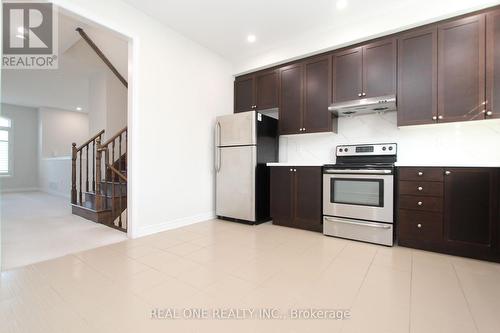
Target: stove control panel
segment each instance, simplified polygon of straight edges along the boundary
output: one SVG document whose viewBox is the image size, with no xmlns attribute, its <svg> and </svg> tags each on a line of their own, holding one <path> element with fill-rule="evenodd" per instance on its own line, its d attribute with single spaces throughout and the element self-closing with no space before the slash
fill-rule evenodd
<svg viewBox="0 0 500 333">
<path fill-rule="evenodd" d="M 397 143 L 390 143 L 388 144 L 361 145 L 345 145 L 337 146 L 336 151 L 336 156 L 363 156 L 396 155 L 397 153 Z"/>
</svg>

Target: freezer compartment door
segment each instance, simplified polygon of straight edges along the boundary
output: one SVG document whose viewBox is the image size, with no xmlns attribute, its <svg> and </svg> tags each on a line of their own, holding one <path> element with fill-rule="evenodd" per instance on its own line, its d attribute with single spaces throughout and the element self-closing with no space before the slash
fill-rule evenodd
<svg viewBox="0 0 500 333">
<path fill-rule="evenodd" d="M 257 151 L 256 146 L 244 146 L 242 147 L 234 147 L 216 148 L 218 151 L 219 158 L 216 162 L 216 215 L 220 216 L 255 222 L 255 183 Z"/>
<path fill-rule="evenodd" d="M 257 116 L 255 111 L 249 111 L 251 112 L 246 112 L 223 116 L 218 117 L 217 119 L 215 131 L 215 138 L 216 146 L 221 147 L 230 146 L 253 145 L 257 144 L 256 129 L 256 118 Z"/>
</svg>

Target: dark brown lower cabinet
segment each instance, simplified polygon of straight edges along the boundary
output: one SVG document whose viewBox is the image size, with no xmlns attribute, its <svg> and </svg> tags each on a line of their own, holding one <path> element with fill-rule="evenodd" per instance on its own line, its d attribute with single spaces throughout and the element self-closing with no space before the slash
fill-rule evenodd
<svg viewBox="0 0 500 333">
<path fill-rule="evenodd" d="M 399 245 L 474 258 L 500 262 L 500 192 L 499 168 L 402 168 L 399 173 L 398 231 Z M 424 173 L 424 169 L 426 173 L 442 174 L 443 178 L 435 177 L 433 181 L 423 181 L 408 179 L 410 175 Z"/>
<path fill-rule="evenodd" d="M 271 215 L 273 219 L 273 224 L 290 227 L 314 231 L 322 232 L 322 172 L 321 167 L 271 167 Z"/>
<path fill-rule="evenodd" d="M 445 172 L 444 201 L 444 241 L 446 246 L 451 248 L 457 253 L 465 255 L 469 254 L 477 257 L 487 256 L 498 249 L 497 237 L 499 223 L 498 210 L 498 193 L 497 170 L 488 168 L 447 168 Z"/>
</svg>

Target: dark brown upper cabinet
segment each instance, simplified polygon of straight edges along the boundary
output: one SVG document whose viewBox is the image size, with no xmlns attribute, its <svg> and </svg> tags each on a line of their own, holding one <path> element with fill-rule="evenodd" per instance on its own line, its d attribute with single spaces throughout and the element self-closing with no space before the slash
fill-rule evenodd
<svg viewBox="0 0 500 333">
<path fill-rule="evenodd" d="M 340 102 L 362 98 L 374 97 L 395 94 L 396 90 L 396 41 L 393 37 L 359 47 L 343 51 L 333 54 L 332 60 L 333 74 L 333 98 L 334 102 Z"/>
<path fill-rule="evenodd" d="M 321 167 L 271 167 L 271 213 L 273 220 L 273 224 L 322 232 L 322 209 L 321 205 L 322 173 Z"/>
<path fill-rule="evenodd" d="M 278 93 L 278 72 L 273 70 L 256 74 L 255 78 L 256 88 L 256 97 L 255 108 L 258 110 L 264 110 L 278 107 L 278 100 L 279 102 Z"/>
<path fill-rule="evenodd" d="M 234 113 L 249 111 L 253 110 L 254 102 L 254 75 L 239 77 L 235 79 L 234 86 Z"/>
<path fill-rule="evenodd" d="M 484 119 L 485 99 L 485 27 L 485 14 L 480 14 L 438 25 L 438 122 L 448 122 Z"/>
<path fill-rule="evenodd" d="M 363 54 L 362 46 L 337 53 L 334 54 L 332 58 L 333 78 L 333 96 L 334 102 L 340 102 L 352 100 L 362 97 L 363 87 L 363 72 L 362 68 L 363 60 L 362 52 Z"/>
<path fill-rule="evenodd" d="M 337 120 L 328 109 L 331 102 L 331 86 L 332 82 L 331 77 L 331 73 L 332 69 L 330 56 L 325 56 L 307 61 L 304 65 L 304 104 L 302 120 L 302 133 L 324 132 L 337 131 Z"/>
<path fill-rule="evenodd" d="M 396 40 L 393 38 L 383 40 L 366 45 L 363 48 L 363 97 L 369 98 L 381 96 L 392 95 L 396 93 L 396 56 L 397 52 L 396 45 Z"/>
<path fill-rule="evenodd" d="M 497 237 L 499 221 L 498 210 L 498 189 L 497 170 L 492 168 L 447 168 L 445 172 L 444 201 L 444 241 L 449 248 L 455 250 L 456 253 L 476 257 L 488 256 L 498 250 Z"/>
<path fill-rule="evenodd" d="M 486 97 L 487 101 L 486 110 L 486 118 L 500 118 L 500 9 L 487 14 L 486 21 L 487 26 L 486 27 L 486 53 L 487 70 L 486 83 Z"/>
<path fill-rule="evenodd" d="M 278 107 L 278 74 L 276 71 L 272 70 L 236 78 L 234 85 L 234 113 L 256 110 L 264 110 Z"/>
<path fill-rule="evenodd" d="M 301 133 L 302 123 L 303 99 L 303 77 L 304 67 L 302 63 L 298 63 L 282 68 L 280 71 L 280 88 L 279 131 L 281 135 Z"/>
<path fill-rule="evenodd" d="M 337 120 L 328 109 L 331 102 L 331 56 L 323 56 L 299 63 L 284 67 L 280 71 L 280 117 L 279 121 L 280 127 L 280 134 L 296 134 L 320 132 L 336 131 L 337 127 Z"/>
<path fill-rule="evenodd" d="M 414 31 L 398 37 L 398 114 L 398 126 L 426 124 L 437 122 L 437 60 L 438 55 L 437 48 L 437 26 Z"/>
</svg>

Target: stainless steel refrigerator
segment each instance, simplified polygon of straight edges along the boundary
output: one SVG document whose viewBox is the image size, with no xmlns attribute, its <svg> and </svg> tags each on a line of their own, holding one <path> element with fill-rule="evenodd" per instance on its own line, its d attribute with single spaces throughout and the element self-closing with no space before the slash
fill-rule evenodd
<svg viewBox="0 0 500 333">
<path fill-rule="evenodd" d="M 240 221 L 253 224 L 265 222 L 270 220 L 270 172 L 265 163 L 278 161 L 278 121 L 273 118 L 263 115 L 255 111 L 251 111 L 218 117 L 215 126 L 215 161 L 216 183 L 216 214 L 219 218 Z"/>
</svg>

